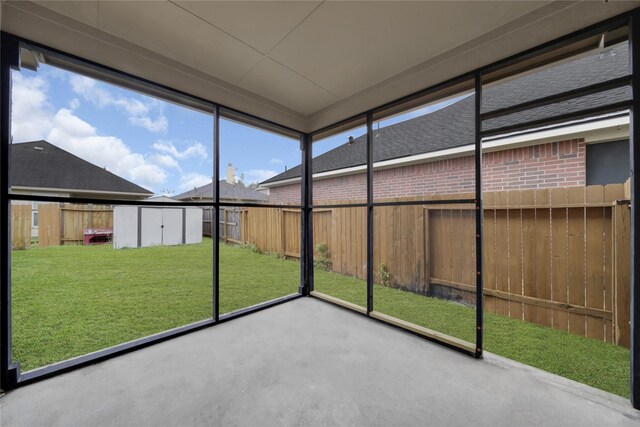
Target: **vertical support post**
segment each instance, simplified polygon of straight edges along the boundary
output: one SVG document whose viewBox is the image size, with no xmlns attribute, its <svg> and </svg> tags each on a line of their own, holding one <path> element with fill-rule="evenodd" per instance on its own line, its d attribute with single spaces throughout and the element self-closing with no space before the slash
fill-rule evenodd
<svg viewBox="0 0 640 427">
<path fill-rule="evenodd" d="M 368 112 L 366 117 L 367 135 L 367 198 L 367 270 L 366 274 L 367 282 L 367 314 L 371 313 L 374 309 L 373 300 L 373 275 L 374 267 L 373 263 L 374 253 L 374 240 L 373 231 L 374 223 L 373 190 L 373 116 L 371 112 Z"/>
<path fill-rule="evenodd" d="M 9 390 L 17 384 L 19 377 L 19 366 L 12 361 L 11 273 L 10 265 L 11 247 L 11 207 L 9 199 L 10 175 L 11 111 L 11 69 L 19 69 L 19 44 L 16 40 L 3 33 L 0 42 L 0 160 L 0 234 L 2 241 L 0 248 L 0 258 L 1 262 L 0 271 L 0 387 L 5 390 Z"/>
<path fill-rule="evenodd" d="M 483 289 L 483 237 L 482 233 L 483 217 L 482 188 L 482 140 L 481 136 L 482 124 L 480 116 L 482 99 L 482 76 L 480 72 L 475 72 L 475 109 L 474 113 L 475 131 L 475 219 L 476 241 L 476 345 L 475 358 L 482 358 L 483 346 L 483 310 L 484 306 Z"/>
<path fill-rule="evenodd" d="M 305 134 L 300 137 L 301 161 L 301 232 L 301 284 L 298 291 L 303 295 L 308 296 L 313 289 L 313 227 L 312 218 L 313 212 L 311 207 L 312 203 L 312 139 L 309 134 Z"/>
<path fill-rule="evenodd" d="M 632 75 L 632 106 L 630 112 L 630 170 L 631 178 L 631 249 L 630 312 L 630 352 L 631 362 L 630 399 L 634 408 L 640 409 L 640 275 L 636 269 L 640 264 L 640 237 L 638 233 L 640 229 L 640 214 L 635 193 L 640 187 L 640 173 L 636 173 L 636 167 L 640 166 L 640 66 L 638 62 L 640 58 L 640 12 L 637 8 L 631 16 L 629 45 L 630 53 L 630 63 Z"/>
<path fill-rule="evenodd" d="M 213 140 L 214 148 L 213 171 L 213 201 L 214 205 L 211 217 L 211 228 L 213 251 L 213 318 L 216 323 L 219 319 L 219 207 L 219 178 L 220 172 L 219 151 L 220 129 L 220 108 L 217 104 L 214 109 L 214 131 Z"/>
</svg>

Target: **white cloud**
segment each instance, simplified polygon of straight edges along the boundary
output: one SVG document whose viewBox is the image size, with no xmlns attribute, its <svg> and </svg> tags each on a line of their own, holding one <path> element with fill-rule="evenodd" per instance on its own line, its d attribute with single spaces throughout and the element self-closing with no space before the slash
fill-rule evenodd
<svg viewBox="0 0 640 427">
<path fill-rule="evenodd" d="M 180 152 L 171 141 L 164 141 L 160 140 L 153 144 L 153 148 L 160 152 L 168 153 L 175 158 L 182 160 L 187 159 L 193 157 L 199 157 L 203 159 L 206 159 L 208 155 L 206 148 L 202 143 L 196 142 L 191 145 L 184 150 Z"/>
<path fill-rule="evenodd" d="M 26 77 L 18 73 L 14 73 L 12 77 L 13 81 L 12 114 L 12 134 L 14 142 L 24 142 L 44 139 L 50 130 L 52 125 L 53 108 L 47 101 L 46 91 L 48 88 L 47 82 L 41 77 Z"/>
<path fill-rule="evenodd" d="M 278 172 L 272 170 L 258 169 L 252 169 L 244 172 L 244 181 L 247 183 L 257 182 L 261 182 L 270 178 L 278 174 Z"/>
<path fill-rule="evenodd" d="M 72 75 L 69 80 L 73 91 L 98 107 L 103 108 L 109 106 L 113 106 L 122 110 L 129 115 L 129 123 L 146 129 L 152 133 L 165 132 L 168 128 L 168 121 L 162 110 L 162 103 L 153 99 L 143 102 L 138 99 L 130 97 L 115 97 L 107 90 L 99 86 L 96 81 L 87 77 L 76 75 Z M 155 110 L 157 118 L 153 120 L 150 116 Z"/>
<path fill-rule="evenodd" d="M 157 133 L 166 131 L 168 127 L 168 119 L 164 116 L 160 116 L 157 120 L 153 120 L 148 117 L 133 117 L 129 117 L 130 124 L 144 128 L 151 132 Z"/>
<path fill-rule="evenodd" d="M 77 98 L 73 98 L 69 103 L 69 107 L 71 110 L 75 110 L 79 107 L 80 103 L 80 100 Z"/>
<path fill-rule="evenodd" d="M 148 161 L 142 154 L 133 152 L 122 140 L 114 136 L 100 136 L 95 128 L 74 114 L 68 109 L 63 108 L 56 113 L 53 119 L 53 126 L 47 138 L 48 141 L 96 165 L 106 167 L 110 172 L 131 180 L 145 187 L 153 187 L 165 182 L 168 176 L 164 169 Z"/>
<path fill-rule="evenodd" d="M 157 154 L 152 157 L 152 158 L 155 163 L 169 168 L 174 168 L 178 170 L 179 171 L 181 171 L 181 168 L 178 162 L 171 156 L 169 155 Z"/>
<path fill-rule="evenodd" d="M 181 177 L 180 187 L 184 190 L 188 190 L 205 185 L 212 182 L 212 178 L 198 173 L 189 173 Z"/>
<path fill-rule="evenodd" d="M 269 163 L 275 165 L 284 163 L 283 162 L 283 160 L 276 158 L 272 158 Z"/>
</svg>

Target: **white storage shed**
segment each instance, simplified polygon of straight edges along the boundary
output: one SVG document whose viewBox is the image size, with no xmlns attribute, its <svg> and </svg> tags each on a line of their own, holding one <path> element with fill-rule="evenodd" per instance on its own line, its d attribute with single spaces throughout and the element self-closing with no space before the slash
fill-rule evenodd
<svg viewBox="0 0 640 427">
<path fill-rule="evenodd" d="M 164 207 L 142 206 L 116 206 L 114 210 L 113 225 L 113 244 L 115 249 L 126 248 L 135 248 L 162 245 L 174 245 L 200 243 L 202 239 L 203 210 L 198 207 Z"/>
</svg>

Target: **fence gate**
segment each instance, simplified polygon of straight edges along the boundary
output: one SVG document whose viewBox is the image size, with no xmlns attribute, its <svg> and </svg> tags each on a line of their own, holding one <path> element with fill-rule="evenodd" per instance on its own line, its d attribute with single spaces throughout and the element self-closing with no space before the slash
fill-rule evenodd
<svg viewBox="0 0 640 427">
<path fill-rule="evenodd" d="M 241 238 L 241 216 L 242 211 L 236 208 L 221 208 L 219 220 L 219 238 L 224 240 L 225 242 L 229 241 L 237 243 L 242 243 Z"/>
</svg>

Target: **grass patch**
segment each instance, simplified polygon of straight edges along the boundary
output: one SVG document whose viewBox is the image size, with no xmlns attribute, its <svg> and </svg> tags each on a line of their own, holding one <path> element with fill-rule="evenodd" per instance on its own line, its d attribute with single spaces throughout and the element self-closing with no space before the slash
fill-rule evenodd
<svg viewBox="0 0 640 427">
<path fill-rule="evenodd" d="M 212 255 L 210 239 L 200 245 L 114 250 L 109 246 L 70 246 L 12 252 L 14 360 L 20 362 L 22 370 L 27 370 L 211 317 Z M 485 349 L 489 351 L 628 398 L 630 373 L 628 349 L 525 322 L 487 313 L 485 317 Z M 297 292 L 300 263 L 256 253 L 250 246 L 240 247 L 221 244 L 220 265 L 221 292 L 220 311 L 224 313 Z M 376 284 L 373 298 L 377 311 L 472 342 L 475 335 L 474 310 L 457 304 L 382 286 Z M 317 290 L 362 306 L 366 305 L 366 285 L 364 281 L 315 268 L 315 285 Z"/>
<path fill-rule="evenodd" d="M 206 238 L 202 244 L 115 250 L 109 245 L 36 248 L 12 253 L 13 339 L 13 356 L 25 371 L 212 317 L 212 240 Z M 297 292 L 299 280 L 299 263 L 258 255 L 244 248 L 221 245 L 220 264 L 220 310 L 221 314 Z"/>
<path fill-rule="evenodd" d="M 579 336 L 562 331 L 485 312 L 484 329 L 484 346 L 485 350 L 624 397 L 629 397 L 630 365 L 630 351 L 626 348 Z M 374 310 L 471 342 L 475 342 L 475 310 L 455 303 L 374 284 Z M 366 282 L 319 269 L 315 269 L 314 289 L 362 306 L 366 306 Z"/>
</svg>

